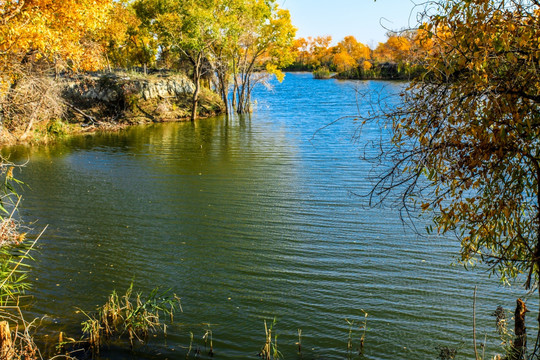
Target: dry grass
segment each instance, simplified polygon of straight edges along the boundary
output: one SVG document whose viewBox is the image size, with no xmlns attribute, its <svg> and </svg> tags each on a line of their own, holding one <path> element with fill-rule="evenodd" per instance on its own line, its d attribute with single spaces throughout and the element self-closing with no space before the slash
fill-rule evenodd
<svg viewBox="0 0 540 360">
<path fill-rule="evenodd" d="M 36 124 L 40 122 L 47 122 L 52 119 L 58 119 L 62 117 L 65 108 L 61 96 L 61 85 L 45 72 L 33 71 L 29 71 L 21 67 L 17 72 L 10 86 L 5 86 L 0 93 L 0 115 L 3 121 L 2 137 L 6 138 L 11 136 L 24 141 L 30 135 L 31 131 Z"/>
</svg>

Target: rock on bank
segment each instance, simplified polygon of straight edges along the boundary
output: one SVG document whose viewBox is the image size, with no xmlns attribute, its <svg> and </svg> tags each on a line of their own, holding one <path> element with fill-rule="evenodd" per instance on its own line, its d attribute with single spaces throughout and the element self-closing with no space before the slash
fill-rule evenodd
<svg viewBox="0 0 540 360">
<path fill-rule="evenodd" d="M 68 105 L 68 121 L 75 122 L 91 123 L 97 121 L 101 122 L 134 124 L 139 123 L 173 121 L 188 120 L 190 115 L 192 96 L 195 87 L 191 80 L 180 74 L 164 74 L 144 76 L 133 76 L 122 74 L 107 74 L 98 76 L 84 75 L 73 79 L 65 80 L 63 95 Z M 208 117 L 221 113 L 224 108 L 220 97 L 207 88 L 203 88 L 198 113 L 199 117 Z"/>
</svg>

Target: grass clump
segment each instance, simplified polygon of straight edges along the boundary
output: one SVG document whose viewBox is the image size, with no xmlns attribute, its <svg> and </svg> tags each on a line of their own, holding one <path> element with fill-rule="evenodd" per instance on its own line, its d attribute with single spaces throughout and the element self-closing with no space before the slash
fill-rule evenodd
<svg viewBox="0 0 540 360">
<path fill-rule="evenodd" d="M 332 74 L 327 67 L 321 67 L 313 71 L 313 77 L 316 79 L 330 79 Z"/>
<path fill-rule="evenodd" d="M 154 289 L 146 298 L 140 293 L 133 294 L 133 284 L 131 284 L 124 295 L 120 296 L 114 291 L 109 297 L 106 303 L 93 314 L 86 314 L 87 318 L 82 324 L 84 335 L 94 353 L 99 353 L 100 348 L 106 343 L 112 340 L 128 339 L 131 347 L 138 343 L 145 344 L 150 334 L 161 332 L 166 335 L 167 325 L 160 319 L 165 315 L 172 323 L 174 315 L 178 310 L 182 311 L 180 300 L 175 294 L 170 294 L 170 290 L 162 291 L 158 288 Z"/>
<path fill-rule="evenodd" d="M 264 321 L 265 331 L 265 343 L 262 348 L 258 356 L 265 360 L 273 360 L 282 359 L 283 357 L 281 353 L 278 349 L 277 342 L 277 334 L 274 334 L 274 337 L 272 337 L 272 333 L 273 329 L 277 321 L 275 317 L 272 323 L 269 328 L 265 319 Z"/>
</svg>

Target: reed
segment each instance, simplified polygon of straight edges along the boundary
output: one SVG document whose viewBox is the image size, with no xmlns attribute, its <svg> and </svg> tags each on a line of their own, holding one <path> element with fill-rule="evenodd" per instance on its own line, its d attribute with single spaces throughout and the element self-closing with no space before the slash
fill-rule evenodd
<svg viewBox="0 0 540 360">
<path fill-rule="evenodd" d="M 162 322 L 160 316 L 167 316 L 173 321 L 174 313 L 178 310 L 182 311 L 180 300 L 175 294 L 170 295 L 170 290 L 160 292 L 159 288 L 154 289 L 147 298 L 143 298 L 141 293 L 133 294 L 133 282 L 121 298 L 115 291 L 109 296 L 106 303 L 94 313 L 90 314 L 83 312 L 88 318 L 82 324 L 82 330 L 94 352 L 99 353 L 100 346 L 111 340 L 120 340 L 126 336 L 132 349 L 136 342 L 142 344 L 147 342 L 149 334 L 161 332 L 166 336 L 166 324 Z"/>
<path fill-rule="evenodd" d="M 190 359 L 189 358 L 192 348 L 193 344 L 193 340 L 194 336 L 193 337 L 193 332 L 190 331 L 190 342 L 187 353 L 186 354 L 186 359 Z"/>
<path fill-rule="evenodd" d="M 34 339 L 34 335 L 38 321 L 36 320 L 29 322 L 25 320 L 22 309 L 24 302 L 26 290 L 30 288 L 27 274 L 30 268 L 27 260 L 32 260 L 31 252 L 40 238 L 47 228 L 46 226 L 33 241 L 29 241 L 24 231 L 28 230 L 18 218 L 17 213 L 21 198 L 16 192 L 16 188 L 24 183 L 14 178 L 14 170 L 20 166 L 8 162 L 0 156 L 0 358 L 4 360 L 19 359 L 37 359 L 42 357 Z"/>
<path fill-rule="evenodd" d="M 363 321 L 361 326 L 362 334 L 360 340 L 359 356 L 360 355 L 362 355 L 364 350 L 364 345 L 367 329 L 367 323 L 368 313 L 362 309 L 361 310 L 364 314 L 364 316 Z"/>
<path fill-rule="evenodd" d="M 203 337 L 204 342 L 205 346 L 205 351 L 206 351 L 208 343 L 209 343 L 210 349 L 208 353 L 208 355 L 212 357 L 214 355 L 213 346 L 213 334 L 209 323 L 205 324 L 207 328 L 206 327 L 205 333 Z"/>
<path fill-rule="evenodd" d="M 275 317 L 270 327 L 268 327 L 266 320 L 264 320 L 265 332 L 265 343 L 262 348 L 258 356 L 265 360 L 276 360 L 284 358 L 281 353 L 278 349 L 277 342 L 277 334 L 274 334 L 274 337 L 272 337 L 272 332 L 275 325 L 277 321 Z"/>
<path fill-rule="evenodd" d="M 354 320 L 349 321 L 346 317 L 345 321 L 348 323 L 349 327 L 348 333 L 347 348 L 347 352 L 349 355 L 353 347 L 352 338 L 353 334 Z"/>
<path fill-rule="evenodd" d="M 332 75 L 332 74 L 327 67 L 322 67 L 313 71 L 313 75 L 314 79 L 330 79 Z"/>
<path fill-rule="evenodd" d="M 358 328 L 361 334 L 359 339 L 359 343 L 356 348 L 356 354 L 360 356 L 363 355 L 364 349 L 364 345 L 367 329 L 367 323 L 368 313 L 362 309 L 360 310 L 364 315 L 363 319 L 358 324 Z M 346 318 L 345 320 L 349 326 L 348 332 L 347 347 L 347 355 L 350 359 L 354 354 L 353 350 L 355 346 L 353 342 L 355 325 L 356 324 L 355 320 L 350 320 Z"/>
</svg>

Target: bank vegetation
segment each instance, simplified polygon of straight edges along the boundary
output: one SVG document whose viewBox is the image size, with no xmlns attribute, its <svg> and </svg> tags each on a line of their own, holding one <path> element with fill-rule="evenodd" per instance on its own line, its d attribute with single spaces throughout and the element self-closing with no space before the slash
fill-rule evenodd
<svg viewBox="0 0 540 360">
<path fill-rule="evenodd" d="M 151 73 L 158 77 L 185 74 L 193 84 L 182 98 L 156 103 L 154 109 L 168 107 L 183 107 L 190 111 L 182 117 L 192 119 L 220 111 L 235 111 L 242 113 L 251 111 L 251 95 L 253 87 L 274 75 L 282 80 L 283 74 L 279 69 L 293 61 L 294 30 L 288 11 L 279 8 L 277 1 L 241 0 L 199 0 L 188 2 L 176 0 L 142 0 L 124 1 L 102 0 L 68 0 L 64 1 L 44 0 L 9 0 L 0 3 L 0 139 L 13 141 L 41 138 L 62 128 L 71 129 L 65 124 L 83 122 L 85 126 L 98 123 L 92 119 L 122 124 L 129 116 L 128 107 L 135 108 L 129 101 L 111 105 L 116 112 L 112 117 L 94 110 L 102 104 L 80 108 L 77 101 L 66 95 L 66 88 L 76 80 L 86 83 L 100 74 L 101 85 L 113 78 L 135 78 L 134 83 Z M 221 100 L 220 107 L 209 111 L 206 101 L 216 104 L 209 92 L 216 93 Z M 114 80 L 111 91 L 117 91 L 118 81 Z M 154 114 L 148 118 L 158 122 L 160 117 Z M 233 97 L 229 100 L 229 91 L 232 87 Z M 135 95 L 128 91 L 123 98 Z M 80 74 L 89 75 L 81 79 Z"/>
</svg>

